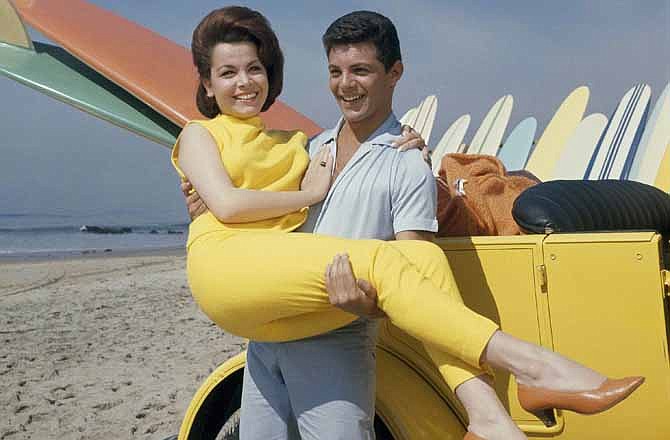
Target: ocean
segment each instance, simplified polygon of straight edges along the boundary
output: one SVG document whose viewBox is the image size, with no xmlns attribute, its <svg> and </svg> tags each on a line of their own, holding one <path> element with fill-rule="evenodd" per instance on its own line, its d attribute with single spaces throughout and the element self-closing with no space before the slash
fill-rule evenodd
<svg viewBox="0 0 670 440">
<path fill-rule="evenodd" d="M 89 255 L 115 251 L 123 252 L 183 248 L 186 243 L 188 224 L 177 219 L 171 222 L 156 222 L 139 212 L 115 211 L 85 215 L 68 213 L 0 213 L 0 259 Z"/>
</svg>

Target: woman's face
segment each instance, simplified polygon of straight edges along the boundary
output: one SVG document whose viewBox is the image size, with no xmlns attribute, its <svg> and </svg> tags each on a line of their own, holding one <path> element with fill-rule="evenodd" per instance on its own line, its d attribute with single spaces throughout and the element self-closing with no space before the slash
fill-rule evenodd
<svg viewBox="0 0 670 440">
<path fill-rule="evenodd" d="M 212 49 L 210 79 L 202 81 L 208 96 L 215 98 L 220 110 L 224 114 L 243 119 L 258 115 L 266 100 L 269 88 L 266 70 L 258 57 L 256 45 L 250 42 L 237 42 L 235 43 L 219 43 Z"/>
</svg>

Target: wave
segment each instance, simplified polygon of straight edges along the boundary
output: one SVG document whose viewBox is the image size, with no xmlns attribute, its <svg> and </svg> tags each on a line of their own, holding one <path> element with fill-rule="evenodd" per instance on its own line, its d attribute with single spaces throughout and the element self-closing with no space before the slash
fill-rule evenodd
<svg viewBox="0 0 670 440">
<path fill-rule="evenodd" d="M 161 225 L 153 224 L 131 225 L 80 225 L 50 226 L 38 226 L 20 227 L 22 226 L 0 228 L 0 233 L 20 233 L 33 234 L 56 233 L 98 233 L 103 234 L 114 233 L 129 234 L 127 233 L 146 234 L 183 234 L 188 228 L 188 224 L 169 224 Z"/>
<path fill-rule="evenodd" d="M 45 213 L 0 213 L 0 219 L 5 218 L 70 218 L 73 216 L 67 214 Z"/>
</svg>

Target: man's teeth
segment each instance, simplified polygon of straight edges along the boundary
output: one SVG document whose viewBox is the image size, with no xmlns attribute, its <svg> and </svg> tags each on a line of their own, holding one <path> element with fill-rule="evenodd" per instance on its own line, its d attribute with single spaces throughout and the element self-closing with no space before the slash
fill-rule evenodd
<svg viewBox="0 0 670 440">
<path fill-rule="evenodd" d="M 249 100 L 254 99 L 257 95 L 257 93 L 252 93 L 250 94 L 240 95 L 236 97 L 236 99 L 241 100 Z"/>
<path fill-rule="evenodd" d="M 347 97 L 342 97 L 342 100 L 348 103 L 354 102 L 364 97 L 362 96 L 364 95 L 355 95 L 357 96 Z"/>
</svg>

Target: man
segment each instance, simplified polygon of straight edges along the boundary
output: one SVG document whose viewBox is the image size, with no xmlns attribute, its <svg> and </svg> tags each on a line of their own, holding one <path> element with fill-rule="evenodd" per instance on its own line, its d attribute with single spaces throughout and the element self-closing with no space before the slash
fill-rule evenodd
<svg viewBox="0 0 670 440">
<path fill-rule="evenodd" d="M 329 145 L 334 158 L 333 182 L 325 201 L 310 208 L 309 218 L 300 231 L 354 238 L 399 239 L 431 239 L 437 230 L 435 181 L 419 150 L 402 152 L 390 146 L 401 135 L 401 125 L 391 111 L 394 88 L 404 72 L 396 28 L 386 17 L 373 12 L 359 11 L 343 16 L 332 23 L 323 36 L 328 63 L 330 88 L 342 113 L 342 118 L 333 129 L 325 131 L 310 142 L 309 149 L 313 156 L 322 145 Z M 323 335 L 285 343 L 249 343 L 243 388 L 240 436 L 242 440 L 296 439 L 295 421 L 302 440 L 355 440 L 374 439 L 375 351 L 377 324 L 373 318 L 382 315 L 376 306 L 376 291 L 362 280 L 354 284 L 346 256 L 338 256 L 324 272 L 331 301 L 334 305 L 362 317 L 352 324 Z"/>
</svg>

